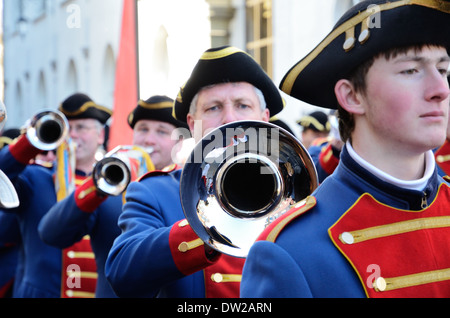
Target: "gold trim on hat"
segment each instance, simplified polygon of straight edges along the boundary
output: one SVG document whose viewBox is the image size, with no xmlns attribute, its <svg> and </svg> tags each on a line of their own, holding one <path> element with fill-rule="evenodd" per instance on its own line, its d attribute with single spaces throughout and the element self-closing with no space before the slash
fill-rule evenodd
<svg viewBox="0 0 450 318">
<path fill-rule="evenodd" d="M 364 11 L 357 14 L 357 15 L 343 23 L 333 31 L 309 54 L 289 71 L 285 79 L 281 88 L 282 91 L 289 95 L 291 92 L 296 79 L 301 72 L 332 42 L 341 35 L 372 16 L 373 12 L 369 10 Z M 408 5 L 418 5 L 441 11 L 441 12 L 450 13 L 450 2 L 441 0 L 399 0 L 401 1 L 390 2 L 378 5 L 379 9 L 377 12 L 385 11 Z"/>
<path fill-rule="evenodd" d="M 173 106 L 173 102 L 169 101 L 167 101 L 156 103 L 146 103 L 146 102 L 142 100 L 138 100 L 138 105 L 144 108 L 149 109 L 157 109 L 172 108 Z"/>
<path fill-rule="evenodd" d="M 234 47 L 226 47 L 226 48 L 216 51 L 212 51 L 206 52 L 201 56 L 200 60 L 210 60 L 222 58 L 237 53 L 243 53 L 250 56 L 249 54 L 244 51 Z"/>
<path fill-rule="evenodd" d="M 112 112 L 109 108 L 102 106 L 98 105 L 95 103 L 91 101 L 89 101 L 85 103 L 77 110 L 72 112 L 66 110 L 62 108 L 62 105 L 60 105 L 59 110 L 65 114 L 65 115 L 69 115 L 74 116 L 78 115 L 84 112 L 88 109 L 91 108 L 95 108 L 105 112 L 111 115 L 113 113 Z"/>
<path fill-rule="evenodd" d="M 300 124 L 301 126 L 308 127 L 311 123 L 317 130 L 322 131 L 329 131 L 331 127 L 329 122 L 327 122 L 325 126 L 318 121 L 317 119 L 312 116 L 304 116 L 296 123 Z"/>
<path fill-rule="evenodd" d="M 11 144 L 13 141 L 14 140 L 10 138 L 5 136 L 1 136 L 0 139 L 0 149 L 5 146 Z"/>
</svg>

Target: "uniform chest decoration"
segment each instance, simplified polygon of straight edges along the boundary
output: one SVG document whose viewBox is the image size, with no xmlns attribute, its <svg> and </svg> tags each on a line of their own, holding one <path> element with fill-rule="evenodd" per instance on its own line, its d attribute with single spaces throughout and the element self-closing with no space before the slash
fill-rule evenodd
<svg viewBox="0 0 450 318">
<path fill-rule="evenodd" d="M 397 209 L 381 204 L 368 194 L 364 194 L 329 230 L 329 234 L 335 245 L 348 260 L 359 276 L 368 297 L 450 297 L 450 291 L 450 189 L 444 183 L 440 188 L 436 199 L 428 208 L 418 211 L 409 211 Z"/>
</svg>

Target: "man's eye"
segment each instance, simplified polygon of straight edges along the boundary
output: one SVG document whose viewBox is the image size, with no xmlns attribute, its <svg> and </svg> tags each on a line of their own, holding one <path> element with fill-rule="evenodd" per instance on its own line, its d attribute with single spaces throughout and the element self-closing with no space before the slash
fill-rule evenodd
<svg viewBox="0 0 450 318">
<path fill-rule="evenodd" d="M 157 130 L 158 134 L 162 135 L 166 135 L 170 134 L 170 132 L 165 130 L 158 130 L 158 132 Z"/>
<path fill-rule="evenodd" d="M 446 77 L 450 76 L 450 70 L 443 68 L 437 70 L 445 77 Z"/>
<path fill-rule="evenodd" d="M 411 75 L 416 73 L 419 71 L 416 69 L 409 69 L 405 70 L 401 72 L 402 74 Z"/>
<path fill-rule="evenodd" d="M 215 105 L 216 106 L 211 106 L 205 109 L 205 112 L 212 112 L 218 110 L 219 106 Z"/>
</svg>

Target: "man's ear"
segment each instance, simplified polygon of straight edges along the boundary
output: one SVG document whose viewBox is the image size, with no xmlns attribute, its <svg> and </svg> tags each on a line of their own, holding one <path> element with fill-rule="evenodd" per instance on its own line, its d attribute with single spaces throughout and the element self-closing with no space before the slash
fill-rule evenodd
<svg viewBox="0 0 450 318">
<path fill-rule="evenodd" d="M 189 113 L 188 112 L 186 119 L 186 121 L 191 132 L 193 133 L 194 129 L 194 120 L 195 122 L 193 115 Z"/>
<path fill-rule="evenodd" d="M 354 114 L 364 114 L 364 109 L 361 103 L 362 99 L 360 94 L 356 91 L 353 85 L 349 80 L 345 79 L 341 79 L 336 83 L 335 88 L 335 94 L 338 102 L 341 106 L 344 109 L 348 112 Z"/>
<path fill-rule="evenodd" d="M 270 118 L 270 112 L 268 108 L 265 108 L 262 114 L 262 121 L 264 121 L 269 122 Z"/>
</svg>

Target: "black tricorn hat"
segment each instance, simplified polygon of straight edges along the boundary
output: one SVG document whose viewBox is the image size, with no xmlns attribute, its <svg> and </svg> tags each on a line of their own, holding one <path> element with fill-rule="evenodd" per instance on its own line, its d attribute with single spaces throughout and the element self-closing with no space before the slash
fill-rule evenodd
<svg viewBox="0 0 450 318">
<path fill-rule="evenodd" d="M 11 144 L 14 140 L 15 139 L 21 135 L 21 130 L 18 128 L 11 128 L 2 132 L 0 138 L 0 149 L 1 149 L 5 146 Z"/>
<path fill-rule="evenodd" d="M 450 51 L 450 0 L 371 0 L 360 2 L 345 13 L 326 37 L 308 55 L 293 66 L 285 75 L 280 84 L 280 89 L 289 95 L 310 104 L 327 108 L 336 109 L 338 105 L 334 92 L 334 87 L 339 79 L 347 78 L 358 65 L 377 55 L 390 49 L 420 45 L 440 45 Z"/>
<path fill-rule="evenodd" d="M 151 97 L 145 101 L 141 100 L 138 101 L 138 105 L 136 107 L 128 116 L 128 123 L 132 129 L 138 121 L 143 119 L 156 120 L 169 123 L 173 125 L 178 128 L 184 128 L 189 129 L 186 123 L 177 120 L 172 116 L 174 100 L 166 96 L 160 95 L 156 95 Z"/>
<path fill-rule="evenodd" d="M 297 123 L 305 129 L 311 129 L 317 132 L 329 132 L 331 128 L 331 125 L 328 120 L 328 115 L 323 112 L 319 111 L 315 111 L 306 116 L 301 117 L 297 122 Z"/>
<path fill-rule="evenodd" d="M 97 104 L 88 96 L 84 94 L 80 93 L 75 93 L 67 98 L 63 101 L 58 109 L 60 111 L 69 119 L 84 119 L 89 118 L 96 119 L 103 124 L 105 124 L 112 114 L 112 111 L 106 107 Z"/>
<path fill-rule="evenodd" d="M 278 89 L 271 79 L 256 61 L 247 53 L 237 48 L 228 46 L 212 48 L 203 53 L 193 70 L 191 76 L 185 84 L 180 90 L 174 105 L 174 117 L 181 121 L 185 122 L 192 100 L 201 88 L 211 85 L 216 84 L 232 82 L 247 82 L 253 85 L 262 91 L 271 116 L 280 112 L 284 107 L 284 102 Z"/>
</svg>

